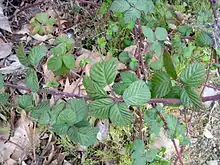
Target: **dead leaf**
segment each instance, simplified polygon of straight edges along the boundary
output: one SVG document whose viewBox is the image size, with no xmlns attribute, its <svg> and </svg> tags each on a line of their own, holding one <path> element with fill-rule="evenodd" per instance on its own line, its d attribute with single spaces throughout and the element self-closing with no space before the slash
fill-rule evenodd
<svg viewBox="0 0 220 165">
<path fill-rule="evenodd" d="M 82 81 L 78 83 L 77 81 L 78 81 L 81 79 L 79 79 L 76 81 L 73 81 L 70 85 L 69 78 L 66 78 L 66 82 L 65 83 L 63 92 L 72 93 L 74 92 L 74 94 L 78 94 L 80 89 L 78 89 L 80 88 L 76 86 L 79 85 L 81 83 L 82 85 Z"/>
<path fill-rule="evenodd" d="M 9 55 L 10 55 L 12 48 L 11 44 L 10 43 L 6 43 L 0 42 L 0 49 L 1 47 L 0 52 L 0 59 L 4 59 L 5 58 Z"/>
<path fill-rule="evenodd" d="M 0 3 L 0 29 L 6 30 L 7 31 L 11 33 L 12 33 L 9 23 L 8 19 L 5 15 L 4 17 L 3 10 L 3 9 Z"/>
</svg>

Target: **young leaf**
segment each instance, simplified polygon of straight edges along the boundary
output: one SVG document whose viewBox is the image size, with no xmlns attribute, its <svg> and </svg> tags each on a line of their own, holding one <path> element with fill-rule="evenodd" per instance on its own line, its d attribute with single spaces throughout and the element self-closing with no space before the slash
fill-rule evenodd
<svg viewBox="0 0 220 165">
<path fill-rule="evenodd" d="M 138 63 L 136 59 L 132 59 L 134 60 L 131 60 L 129 64 L 129 68 L 133 71 L 136 71 L 138 68 Z"/>
<path fill-rule="evenodd" d="M 136 165 L 146 165 L 147 158 L 146 160 L 145 146 L 143 141 L 139 139 L 135 139 L 134 144 L 132 149 L 133 151 L 132 156 L 133 160 L 133 164 Z"/>
<path fill-rule="evenodd" d="M 201 107 L 202 103 L 200 98 L 195 91 L 194 91 L 189 87 L 184 87 L 182 90 L 180 99 L 183 104 L 184 105 L 190 107 Z"/>
<path fill-rule="evenodd" d="M 27 71 L 26 78 L 25 77 L 25 82 L 29 89 L 30 87 L 31 91 L 36 92 L 39 90 L 39 86 L 38 79 L 37 75 L 34 69 L 33 68 L 29 68 Z"/>
<path fill-rule="evenodd" d="M 56 43 L 59 44 L 65 44 L 66 49 L 67 51 L 72 50 L 73 46 L 73 42 L 67 35 L 63 35 L 56 38 Z"/>
<path fill-rule="evenodd" d="M 52 70 L 50 71 L 55 71 L 59 70 L 62 66 L 62 56 L 55 56 L 51 57 L 48 61 L 47 65 L 48 69 Z"/>
<path fill-rule="evenodd" d="M 65 44 L 62 43 L 56 46 L 57 47 L 52 48 L 53 55 L 57 56 L 64 55 L 66 52 L 67 51 L 66 48 Z"/>
<path fill-rule="evenodd" d="M 114 80 L 116 76 L 117 64 L 117 60 L 114 58 L 111 59 L 107 61 L 104 61 L 96 63 L 91 67 L 90 72 L 91 79 L 101 86 L 103 87 L 112 83 Z"/>
<path fill-rule="evenodd" d="M 195 63 L 191 64 L 186 68 L 183 70 L 180 76 L 180 78 L 184 85 L 193 86 L 195 86 L 201 83 L 205 80 L 205 69 L 203 64 L 198 63 Z"/>
<path fill-rule="evenodd" d="M 40 118 L 38 119 L 38 123 L 42 125 L 48 125 L 50 122 L 50 113 L 49 109 L 46 111 L 42 111 Z"/>
<path fill-rule="evenodd" d="M 65 65 L 62 65 L 60 69 L 56 70 L 55 73 L 57 76 L 63 75 L 65 73 L 69 71 L 69 67 L 68 69 Z"/>
<path fill-rule="evenodd" d="M 37 65 L 40 61 L 46 54 L 47 48 L 45 46 L 41 45 L 40 45 L 38 46 L 37 46 L 31 49 L 31 50 L 28 57 L 29 60 L 32 65 Z"/>
<path fill-rule="evenodd" d="M 119 55 L 119 61 L 123 63 L 124 64 L 126 64 L 130 62 L 130 59 L 129 52 L 121 52 Z"/>
<path fill-rule="evenodd" d="M 130 23 L 134 23 L 137 19 L 141 17 L 141 15 L 140 11 L 134 8 L 131 8 L 125 12 L 124 16 L 124 20 L 126 24 Z"/>
<path fill-rule="evenodd" d="M 35 16 L 37 20 L 38 21 L 43 24 L 46 25 L 48 22 L 49 15 L 47 13 L 43 12 L 41 13 L 36 14 L 36 16 Z"/>
<path fill-rule="evenodd" d="M 147 82 L 145 82 L 141 80 L 136 80 L 138 81 L 133 82 L 125 91 L 123 94 L 123 98 L 127 105 L 142 105 L 146 103 L 146 102 L 150 100 L 151 96 L 151 94 L 149 88 L 146 83 Z"/>
<path fill-rule="evenodd" d="M 66 107 L 63 111 L 60 112 L 58 117 L 57 118 L 57 123 L 62 124 L 67 124 L 71 126 L 72 125 L 75 123 L 77 123 L 77 120 L 76 111 L 70 107 Z"/>
<path fill-rule="evenodd" d="M 163 71 L 155 73 L 152 79 L 153 91 L 153 93 L 152 93 L 154 97 L 162 97 L 168 94 L 170 91 L 172 87 L 172 86 L 171 82 L 166 72 Z"/>
<path fill-rule="evenodd" d="M 147 37 L 147 39 L 149 42 L 153 42 L 155 39 L 155 35 L 152 29 L 146 26 L 142 26 L 142 30 L 145 37 Z"/>
<path fill-rule="evenodd" d="M 111 120 L 113 124 L 121 126 L 123 125 L 127 125 L 131 124 L 131 113 L 126 104 L 124 103 L 117 103 L 113 105 L 110 110 L 110 120 Z"/>
<path fill-rule="evenodd" d="M 130 7 L 129 3 L 125 0 L 114 0 L 110 8 L 110 10 L 112 10 L 114 12 L 124 12 L 130 8 Z"/>
<path fill-rule="evenodd" d="M 18 97 L 18 103 L 20 107 L 26 110 L 30 110 L 30 109 L 33 105 L 33 101 L 32 96 L 28 95 L 21 95 L 19 96 Z"/>
<path fill-rule="evenodd" d="M 91 127 L 83 127 L 76 129 L 74 129 L 70 128 L 67 133 L 70 139 L 71 140 L 75 142 L 77 142 L 84 146 L 89 146 L 96 143 L 96 138 L 98 131 L 98 129 L 90 126 Z"/>
<path fill-rule="evenodd" d="M 166 70 L 169 76 L 175 78 L 173 79 L 177 79 L 177 76 L 175 68 L 169 53 L 170 52 L 166 51 L 165 52 L 163 56 L 163 62 Z"/>
<path fill-rule="evenodd" d="M 92 99 L 97 99 L 104 98 L 108 95 L 107 94 L 104 90 L 104 89 L 99 86 L 98 84 L 93 81 L 92 80 L 90 77 L 84 76 L 83 79 L 83 84 L 86 89 L 86 91 L 89 97 L 94 98 Z"/>
<path fill-rule="evenodd" d="M 67 68 L 72 69 L 74 67 L 75 63 L 75 59 L 73 55 L 70 54 L 66 54 L 62 56 L 63 63 L 64 63 Z"/>
<path fill-rule="evenodd" d="M 89 104 L 89 107 L 91 115 L 97 118 L 109 118 L 109 113 L 110 109 L 114 103 L 112 100 L 113 99 L 106 98 L 104 99 L 99 99 L 94 101 Z"/>
<path fill-rule="evenodd" d="M 76 122 L 74 123 L 77 123 L 87 118 L 88 116 L 88 106 L 86 102 L 84 101 L 86 100 L 80 99 L 72 99 L 70 103 L 72 108 L 76 113 Z"/>
<path fill-rule="evenodd" d="M 18 58 L 20 63 L 25 66 L 28 66 L 29 62 L 28 58 L 25 53 L 24 50 L 23 44 L 19 45 L 19 46 L 16 50 L 16 54 Z"/>
<path fill-rule="evenodd" d="M 155 31 L 155 35 L 157 39 L 163 41 L 164 39 L 165 41 L 168 36 L 168 34 L 166 30 L 167 29 L 165 29 L 161 27 L 157 27 Z"/>
</svg>

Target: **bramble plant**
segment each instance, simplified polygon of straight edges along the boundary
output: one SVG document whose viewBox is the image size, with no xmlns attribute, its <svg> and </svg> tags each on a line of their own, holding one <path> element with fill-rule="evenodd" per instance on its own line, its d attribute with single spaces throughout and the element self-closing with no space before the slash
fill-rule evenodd
<svg viewBox="0 0 220 165">
<path fill-rule="evenodd" d="M 32 93 L 18 96 L 18 103 L 19 107 L 27 111 L 32 119 L 58 135 L 65 135 L 74 143 L 78 143 L 84 146 L 89 146 L 94 145 L 97 141 L 98 128 L 90 123 L 91 118 L 109 120 L 112 125 L 134 128 L 139 131 L 131 133 L 134 140 L 130 142 L 131 145 L 128 152 L 131 156 L 134 165 L 144 165 L 150 162 L 152 165 L 167 164 L 171 162 L 162 158 L 164 151 L 155 148 L 145 143 L 146 138 L 143 132 L 144 128 L 148 128 L 152 143 L 164 127 L 176 150 L 177 160 L 183 165 L 183 161 L 181 156 L 182 152 L 177 149 L 175 139 L 179 139 L 179 145 L 183 147 L 190 144 L 190 140 L 187 136 L 187 123 L 180 123 L 178 119 L 165 111 L 165 107 L 158 103 L 170 106 L 173 104 L 182 105 L 193 110 L 201 108 L 204 101 L 215 100 L 219 99 L 219 94 L 210 98 L 201 98 L 197 91 L 206 80 L 206 75 L 207 63 L 202 64 L 205 55 L 201 53 L 201 47 L 216 53 L 219 57 L 218 44 L 214 41 L 215 34 L 205 29 L 195 28 L 188 25 L 174 25 L 178 26 L 175 30 L 169 29 L 170 22 L 173 17 L 174 9 L 164 10 L 160 7 L 169 8 L 162 1 L 154 2 L 151 0 L 114 0 L 109 8 L 114 13 L 114 19 L 111 20 L 106 32 L 106 36 L 98 39 L 98 46 L 100 51 L 118 49 L 113 53 L 115 56 L 107 60 L 100 61 L 92 65 L 89 71 L 89 75 L 83 75 L 83 85 L 86 91 L 86 95 L 78 95 L 55 91 L 52 87 L 59 87 L 55 81 L 43 86 L 39 82 L 36 69 L 43 58 L 50 54 L 47 64 L 49 70 L 53 71 L 58 76 L 68 73 L 75 67 L 75 58 L 73 54 L 73 41 L 66 35 L 58 36 L 55 40 L 55 46 L 48 53 L 46 46 L 41 45 L 33 48 L 26 54 L 22 45 L 19 46 L 16 53 L 19 60 L 27 69 L 25 81 L 28 88 L 23 88 L 23 90 L 31 91 Z M 112 44 L 111 40 L 114 39 L 114 35 L 123 31 L 125 35 L 130 26 L 130 32 L 134 31 L 135 39 L 131 42 L 136 42 L 135 53 L 119 50 L 118 44 Z M 30 21 L 34 28 L 33 33 L 43 34 L 52 32 L 51 28 L 55 20 L 44 13 L 40 13 Z M 68 100 L 57 102 L 54 106 L 50 106 L 48 101 L 43 101 L 37 104 L 34 102 L 33 95 L 35 93 L 43 93 L 55 95 L 59 95 L 63 98 L 69 98 Z M 7 93 L 2 92 L 0 95 L 0 104 L 6 104 L 9 97 Z M 12 84 L 4 83 L 2 75 L 0 78 L 0 88 L 7 87 L 18 87 Z M 89 59 L 83 59 L 80 63 L 81 68 L 91 61 Z M 126 65 L 127 71 L 118 70 L 119 63 Z M 162 21 L 156 22 L 151 21 L 158 17 Z M 182 40 L 189 39 L 187 44 Z M 218 67 L 217 61 L 213 69 Z M 105 4 L 104 12 L 109 3 Z M 124 38 L 131 38 L 129 35 Z"/>
</svg>

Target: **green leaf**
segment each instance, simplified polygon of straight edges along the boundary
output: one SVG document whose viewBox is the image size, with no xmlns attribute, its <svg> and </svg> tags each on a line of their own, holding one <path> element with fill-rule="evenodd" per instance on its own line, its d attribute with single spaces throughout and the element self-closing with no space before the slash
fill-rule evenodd
<svg viewBox="0 0 220 165">
<path fill-rule="evenodd" d="M 151 12 L 153 11 L 154 5 L 152 1 L 153 0 L 137 0 L 137 4 L 136 2 L 135 7 L 136 8 L 139 10 L 141 10 L 146 13 Z"/>
<path fill-rule="evenodd" d="M 112 10 L 114 12 L 124 12 L 130 8 L 130 6 L 126 0 L 117 0 L 113 1 L 113 3 L 111 5 L 110 10 Z"/>
<path fill-rule="evenodd" d="M 30 88 L 32 92 L 37 92 L 39 90 L 39 86 L 38 79 L 37 75 L 34 69 L 33 68 L 29 68 L 27 71 L 26 78 L 25 77 L 25 82 L 28 87 L 29 88 Z"/>
<path fill-rule="evenodd" d="M 29 65 L 29 61 L 28 58 L 25 53 L 24 50 L 23 44 L 19 45 L 19 46 L 16 50 L 16 54 L 18 58 L 20 63 L 25 66 L 28 66 Z"/>
<path fill-rule="evenodd" d="M 65 73 L 69 71 L 69 67 L 68 69 L 65 65 L 62 65 L 60 69 L 56 70 L 55 73 L 57 76 L 63 75 Z"/>
<path fill-rule="evenodd" d="M 82 127 L 80 128 L 72 129 L 72 128 L 68 130 L 68 132 L 67 133 L 70 139 L 71 140 L 75 142 L 77 142 L 84 146 L 89 146 L 96 143 L 96 138 L 98 131 L 98 129 L 93 127 Z"/>
<path fill-rule="evenodd" d="M 145 37 L 147 37 L 147 38 L 149 42 L 153 42 L 155 39 L 155 35 L 152 29 L 146 26 L 142 26 L 142 30 Z"/>
<path fill-rule="evenodd" d="M 55 56 L 51 57 L 48 61 L 47 65 L 48 69 L 52 70 L 50 71 L 55 71 L 59 70 L 62 66 L 62 56 Z"/>
<path fill-rule="evenodd" d="M 129 64 L 129 68 L 133 71 L 136 71 L 138 68 L 138 62 L 134 57 L 134 60 L 133 58 Z"/>
<path fill-rule="evenodd" d="M 28 57 L 29 60 L 32 65 L 37 65 L 40 61 L 46 54 L 47 48 L 45 46 L 41 45 L 40 45 L 38 46 L 37 46 L 31 49 L 31 50 Z"/>
<path fill-rule="evenodd" d="M 67 68 L 72 69 L 74 67 L 75 63 L 75 59 L 73 55 L 71 54 L 66 54 L 62 56 L 63 63 L 64 63 Z"/>
<path fill-rule="evenodd" d="M 195 86 L 203 82 L 204 82 L 205 78 L 205 69 L 203 64 L 198 63 L 194 63 L 192 64 L 191 64 L 186 68 L 183 70 L 180 76 L 180 78 L 184 85 L 193 86 Z"/>
<path fill-rule="evenodd" d="M 66 107 L 63 111 L 60 112 L 58 117 L 57 118 L 57 123 L 62 124 L 67 124 L 71 126 L 72 125 L 77 122 L 77 118 L 76 111 L 70 107 Z"/>
<path fill-rule="evenodd" d="M 0 93 L 0 104 L 6 104 L 9 98 L 9 94 L 4 92 L 2 93 Z"/>
<path fill-rule="evenodd" d="M 153 149 L 149 149 L 146 153 L 146 161 L 149 162 L 153 162 L 157 155 L 158 151 L 157 149 L 151 148 Z"/>
<path fill-rule="evenodd" d="M 88 116 L 88 106 L 86 102 L 84 101 L 86 100 L 80 99 L 72 99 L 70 103 L 72 108 L 76 113 L 76 119 L 75 123 L 77 123 L 87 118 Z"/>
<path fill-rule="evenodd" d="M 200 31 L 196 33 L 195 42 L 197 46 L 204 47 L 209 47 L 213 46 L 214 42 L 213 37 L 212 35 L 208 33 L 203 31 Z"/>
<path fill-rule="evenodd" d="M 183 56 L 188 58 L 192 56 L 193 50 L 197 47 L 190 45 L 186 47 L 183 49 Z"/>
<path fill-rule="evenodd" d="M 136 81 L 137 79 L 138 81 L 138 78 L 136 74 L 129 72 L 122 72 L 121 75 L 122 82 L 130 84 Z"/>
<path fill-rule="evenodd" d="M 167 115 L 166 118 L 167 125 L 169 129 L 168 130 L 168 134 L 171 138 L 175 138 L 176 134 L 178 130 L 179 123 L 177 118 L 171 115 Z"/>
<path fill-rule="evenodd" d="M 167 95 L 170 91 L 172 87 L 172 86 L 171 82 L 167 73 L 163 71 L 159 72 L 158 72 L 154 74 L 152 80 L 151 80 L 153 87 L 153 93 L 152 93 L 154 97 L 162 97 Z"/>
<path fill-rule="evenodd" d="M 133 154 L 132 152 L 133 164 L 136 165 L 146 165 L 147 160 L 145 150 L 145 146 L 143 141 L 139 139 L 135 139 L 134 142 L 133 149 L 132 147 Z"/>
<path fill-rule="evenodd" d="M 110 110 L 110 120 L 111 120 L 113 124 L 121 126 L 123 125 L 127 125 L 131 124 L 131 113 L 126 104 L 124 103 L 117 103 L 113 105 Z"/>
<path fill-rule="evenodd" d="M 59 44 L 64 44 L 67 51 L 74 49 L 73 48 L 73 42 L 67 35 L 63 35 L 56 38 L 56 43 Z"/>
<path fill-rule="evenodd" d="M 156 60 L 151 63 L 150 66 L 153 70 L 161 70 L 163 66 L 163 60 L 159 59 L 160 60 Z"/>
<path fill-rule="evenodd" d="M 70 126 L 66 124 L 57 124 L 57 123 L 53 125 L 53 129 L 52 130 L 58 135 L 66 135 L 67 134 L 69 129 L 72 129 L 71 126 Z"/>
<path fill-rule="evenodd" d="M 52 109 L 51 113 L 50 111 L 51 117 L 51 125 L 54 125 L 56 123 L 57 119 L 57 118 L 59 114 L 64 108 L 65 104 L 62 102 L 60 103 L 53 108 Z"/>
<path fill-rule="evenodd" d="M 124 64 L 126 64 L 130 62 L 130 59 L 129 52 L 121 52 L 119 55 L 119 61 L 123 63 Z"/>
<path fill-rule="evenodd" d="M 141 15 L 140 11 L 134 8 L 131 8 L 125 12 L 124 16 L 124 20 L 126 24 L 136 22 L 137 19 L 141 17 Z"/>
<path fill-rule="evenodd" d="M 177 76 L 175 68 L 171 57 L 168 51 L 165 51 L 164 55 L 163 56 L 163 60 L 164 66 L 169 76 L 175 79 L 177 79 Z"/>
<path fill-rule="evenodd" d="M 201 107 L 202 103 L 200 98 L 196 92 L 195 94 L 195 90 L 194 92 L 190 87 L 184 87 L 182 90 L 180 99 L 183 104 L 184 105 L 190 107 Z"/>
<path fill-rule="evenodd" d="M 48 125 L 50 122 L 50 113 L 49 108 L 47 111 L 43 111 L 41 114 L 40 119 L 39 117 L 38 123 L 42 125 Z"/>
<path fill-rule="evenodd" d="M 150 46 L 150 50 L 154 52 L 156 52 L 154 53 L 158 56 L 156 57 L 161 57 L 159 56 L 163 55 L 163 51 L 164 51 L 161 45 L 158 41 L 154 41 Z"/>
<path fill-rule="evenodd" d="M 2 75 L 0 73 L 0 88 L 3 88 L 4 86 L 4 80 Z"/>
<path fill-rule="evenodd" d="M 114 92 L 119 95 L 122 95 L 127 88 L 129 87 L 130 83 L 125 83 L 122 82 L 118 83 L 114 83 L 112 87 Z"/>
<path fill-rule="evenodd" d="M 58 56 L 66 54 L 66 50 L 67 52 L 65 44 L 62 43 L 56 46 L 57 47 L 52 48 L 52 51 L 55 56 Z"/>
<path fill-rule="evenodd" d="M 168 34 L 166 30 L 167 29 L 165 29 L 161 27 L 157 27 L 155 31 L 155 35 L 157 39 L 161 41 L 166 40 L 167 36 L 168 38 Z"/>
<path fill-rule="evenodd" d="M 32 109 L 31 113 L 31 117 L 32 117 L 37 120 L 39 120 L 40 119 L 42 115 L 46 115 L 43 113 L 47 112 L 46 113 L 50 111 L 50 107 L 48 103 L 49 102 L 41 102 L 41 103 Z"/>
<path fill-rule="evenodd" d="M 33 105 L 33 101 L 32 96 L 28 95 L 21 95 L 19 96 L 18 97 L 18 103 L 20 107 L 26 110 L 30 110 L 30 109 Z"/>
<path fill-rule="evenodd" d="M 146 83 L 147 82 L 145 82 L 141 80 L 136 80 L 138 81 L 133 82 L 125 91 L 123 94 L 123 98 L 127 105 L 142 105 L 144 104 L 151 99 L 151 94 L 149 88 Z"/>
<path fill-rule="evenodd" d="M 91 115 L 97 118 L 107 118 L 109 117 L 109 113 L 110 109 L 114 103 L 112 100 L 113 99 L 104 98 L 106 99 L 99 99 L 94 101 L 89 104 L 90 111 Z"/>
<path fill-rule="evenodd" d="M 37 20 L 38 21 L 43 24 L 44 24 L 44 25 L 48 23 L 49 14 L 48 16 L 48 14 L 44 12 L 45 13 L 39 13 L 35 15 L 37 16 L 35 16 Z"/>
<path fill-rule="evenodd" d="M 181 95 L 182 88 L 178 86 L 173 86 L 170 91 L 166 96 L 166 98 L 180 98 L 180 93 Z"/>
<path fill-rule="evenodd" d="M 192 27 L 191 27 L 187 25 L 183 25 L 178 27 L 178 32 L 182 33 L 181 34 L 181 36 L 189 36 L 193 31 Z"/>
<path fill-rule="evenodd" d="M 114 80 L 116 76 L 117 64 L 117 60 L 114 58 L 111 59 L 107 61 L 104 61 L 96 63 L 91 67 L 90 72 L 91 79 L 101 86 L 103 87 L 112 83 Z"/>
<path fill-rule="evenodd" d="M 103 88 L 102 88 L 89 77 L 88 76 L 84 76 L 83 79 L 83 84 L 86 89 L 87 95 L 92 98 L 95 99 L 105 98 L 107 95 L 107 94 L 104 90 Z"/>
</svg>

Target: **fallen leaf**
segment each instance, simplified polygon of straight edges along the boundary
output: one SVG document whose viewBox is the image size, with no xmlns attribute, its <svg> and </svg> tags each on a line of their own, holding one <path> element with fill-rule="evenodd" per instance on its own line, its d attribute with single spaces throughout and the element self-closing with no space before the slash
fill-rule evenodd
<svg viewBox="0 0 220 165">
<path fill-rule="evenodd" d="M 5 15 L 4 17 L 3 10 L 1 4 L 0 5 L 0 29 L 6 30 L 7 31 L 11 33 L 12 33 L 9 23 L 8 19 Z"/>
<path fill-rule="evenodd" d="M 4 59 L 5 58 L 9 55 L 10 55 L 12 48 L 11 44 L 10 43 L 6 43 L 0 42 L 0 49 L 1 47 L 0 52 L 0 59 Z"/>
</svg>

